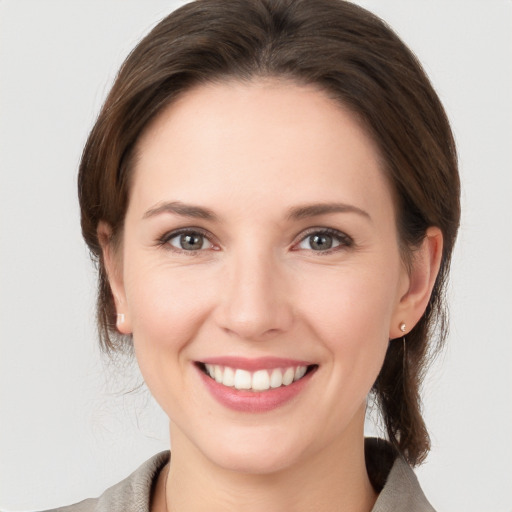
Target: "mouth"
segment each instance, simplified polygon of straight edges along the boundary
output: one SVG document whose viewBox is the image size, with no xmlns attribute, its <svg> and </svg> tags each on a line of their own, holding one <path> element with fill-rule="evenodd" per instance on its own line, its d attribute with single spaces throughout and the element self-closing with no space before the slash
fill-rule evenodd
<svg viewBox="0 0 512 512">
<path fill-rule="evenodd" d="M 261 368 L 254 371 L 239 367 L 203 362 L 196 362 L 196 367 L 208 377 L 223 386 L 234 390 L 258 393 L 262 393 L 270 390 L 287 387 L 299 381 L 317 369 L 319 365 L 313 364 L 299 364 L 276 367 Z"/>
</svg>

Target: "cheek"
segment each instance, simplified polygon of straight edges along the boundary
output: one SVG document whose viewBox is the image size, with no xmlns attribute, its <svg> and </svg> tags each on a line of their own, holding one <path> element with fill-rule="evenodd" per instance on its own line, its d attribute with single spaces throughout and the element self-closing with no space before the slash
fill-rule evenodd
<svg viewBox="0 0 512 512">
<path fill-rule="evenodd" d="M 330 272 L 318 273 L 308 282 L 303 282 L 299 294 L 301 298 L 300 311 L 310 330 L 314 332 L 315 337 L 323 343 L 334 365 L 343 368 L 342 375 L 350 374 L 357 379 L 366 379 L 371 385 L 382 364 L 387 349 L 390 324 L 396 300 L 395 292 L 398 276 L 391 265 L 388 272 L 376 273 L 374 267 L 369 269 L 359 268 L 329 269 Z"/>
<path fill-rule="evenodd" d="M 355 338 L 360 338 L 359 333 L 372 332 L 379 333 L 387 338 L 389 323 L 395 305 L 396 297 L 395 293 L 397 280 L 392 269 L 387 274 L 374 272 L 374 269 L 333 269 L 329 272 L 311 274 L 311 278 L 306 281 L 302 280 L 301 288 L 302 304 L 305 311 L 310 310 L 311 321 L 318 325 L 320 329 L 324 326 L 331 332 L 339 330 L 353 334 Z M 319 321 L 313 321 L 316 316 Z"/>
<path fill-rule="evenodd" d="M 164 350 L 171 350 L 174 355 L 194 337 L 208 311 L 208 305 L 214 295 L 205 284 L 208 280 L 204 279 L 201 272 L 184 269 L 174 269 L 161 264 L 152 265 L 146 261 L 143 266 L 134 261 L 132 265 L 127 265 L 125 286 L 132 325 L 135 348 L 139 353 L 143 350 L 157 356 Z"/>
<path fill-rule="evenodd" d="M 186 394 L 192 399 L 190 392 L 190 384 L 187 380 L 187 367 L 190 363 L 187 348 L 197 336 L 207 316 L 214 294 L 204 285 L 205 281 L 201 272 L 196 272 L 195 276 L 190 272 L 175 269 L 157 264 L 153 266 L 146 261 L 142 264 L 127 262 L 125 288 L 132 326 L 133 340 L 136 359 L 145 382 L 153 396 L 170 418 L 178 417 L 182 412 L 183 403 L 180 398 Z"/>
<path fill-rule="evenodd" d="M 392 280 L 387 277 L 381 278 L 373 273 L 365 273 L 361 270 L 357 272 L 333 272 L 323 279 L 317 274 L 315 281 L 308 284 L 309 293 L 302 295 L 302 317 L 306 321 L 308 330 L 316 341 L 322 345 L 321 355 L 326 377 L 325 394 L 318 399 L 325 409 L 330 411 L 329 416 L 324 419 L 326 428 L 330 427 L 336 432 L 352 418 L 363 405 L 381 369 L 389 343 L 388 337 L 390 320 L 393 308 Z"/>
</svg>

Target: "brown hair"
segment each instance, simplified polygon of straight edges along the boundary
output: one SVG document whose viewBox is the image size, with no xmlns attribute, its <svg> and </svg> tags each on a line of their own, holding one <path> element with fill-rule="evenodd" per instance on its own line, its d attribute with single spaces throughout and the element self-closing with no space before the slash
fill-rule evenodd
<svg viewBox="0 0 512 512">
<path fill-rule="evenodd" d="M 384 168 L 395 194 L 398 227 L 404 259 L 408 260 L 430 226 L 439 226 L 444 242 L 441 266 L 429 303 L 423 316 L 407 337 L 407 352 L 401 342 L 391 342 L 381 371 L 372 389 L 380 406 L 390 441 L 413 466 L 422 461 L 430 449 L 428 433 L 422 418 L 419 390 L 425 368 L 444 340 L 447 330 L 444 293 L 451 254 L 459 222 L 459 182 L 454 141 L 445 112 L 426 75 L 415 57 L 383 21 L 362 8 L 341 0 L 198 0 L 180 8 L 163 20 L 141 41 L 124 62 L 85 146 L 79 170 L 79 193 L 83 235 L 99 267 L 99 284 L 97 308 L 101 345 L 108 352 L 130 346 L 131 339 L 120 336 L 115 329 L 115 308 L 103 261 L 97 231 L 99 220 L 106 221 L 112 228 L 114 239 L 121 233 L 128 202 L 130 168 L 135 144 L 150 121 L 180 94 L 198 84 L 228 79 L 247 80 L 257 77 L 275 77 L 318 86 L 358 115 L 380 150 Z"/>
</svg>

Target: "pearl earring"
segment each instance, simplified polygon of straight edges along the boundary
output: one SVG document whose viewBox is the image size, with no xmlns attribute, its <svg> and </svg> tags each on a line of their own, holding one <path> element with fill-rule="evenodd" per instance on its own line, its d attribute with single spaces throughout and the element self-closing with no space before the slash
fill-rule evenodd
<svg viewBox="0 0 512 512">
<path fill-rule="evenodd" d="M 118 313 L 117 316 L 117 324 L 123 324 L 125 320 L 125 315 L 122 313 Z"/>
<path fill-rule="evenodd" d="M 405 333 L 406 329 L 406 325 L 403 321 L 401 324 L 400 322 L 399 328 L 402 333 Z"/>
</svg>

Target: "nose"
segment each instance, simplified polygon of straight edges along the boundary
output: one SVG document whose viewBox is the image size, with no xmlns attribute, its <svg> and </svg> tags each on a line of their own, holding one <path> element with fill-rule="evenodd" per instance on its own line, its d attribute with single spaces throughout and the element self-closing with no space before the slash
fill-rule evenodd
<svg viewBox="0 0 512 512">
<path fill-rule="evenodd" d="M 225 278 L 220 286 L 221 290 L 217 310 L 217 323 L 225 331 L 242 339 L 255 341 L 262 340 L 267 340 L 290 329 L 293 322 L 292 298 L 287 290 L 285 270 L 279 261 L 271 255 L 248 250 L 240 252 L 230 258 L 225 270 Z"/>
</svg>

